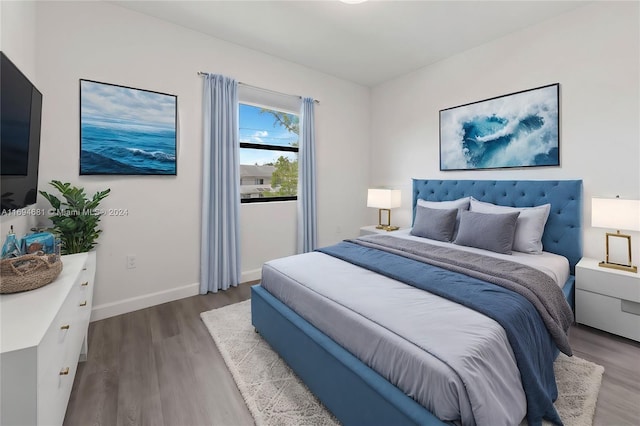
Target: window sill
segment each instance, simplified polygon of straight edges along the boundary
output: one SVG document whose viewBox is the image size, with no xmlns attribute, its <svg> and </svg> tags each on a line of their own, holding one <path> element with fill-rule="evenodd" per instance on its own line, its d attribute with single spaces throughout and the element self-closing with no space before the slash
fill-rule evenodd
<svg viewBox="0 0 640 426">
<path fill-rule="evenodd" d="M 297 197 L 296 196 L 290 197 L 291 196 L 287 197 L 275 197 L 253 198 L 249 198 L 241 199 L 241 204 L 266 203 L 274 202 L 289 201 L 297 201 Z"/>
</svg>

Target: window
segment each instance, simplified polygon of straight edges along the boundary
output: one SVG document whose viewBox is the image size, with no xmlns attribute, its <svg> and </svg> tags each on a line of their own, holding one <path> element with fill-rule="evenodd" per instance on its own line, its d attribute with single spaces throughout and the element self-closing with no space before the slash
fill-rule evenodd
<svg viewBox="0 0 640 426">
<path fill-rule="evenodd" d="M 299 115 L 274 109 L 244 103 L 240 103 L 239 108 L 240 171 L 241 203 L 293 200 L 297 200 L 298 169 Z"/>
</svg>

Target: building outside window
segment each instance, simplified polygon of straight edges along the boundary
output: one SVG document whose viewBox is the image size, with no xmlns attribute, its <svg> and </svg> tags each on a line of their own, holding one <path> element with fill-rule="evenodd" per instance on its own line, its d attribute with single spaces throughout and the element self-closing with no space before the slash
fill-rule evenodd
<svg viewBox="0 0 640 426">
<path fill-rule="evenodd" d="M 270 108 L 240 102 L 239 115 L 240 162 L 240 187 L 242 203 L 297 200 L 298 170 L 299 122 L 298 115 Z"/>
</svg>

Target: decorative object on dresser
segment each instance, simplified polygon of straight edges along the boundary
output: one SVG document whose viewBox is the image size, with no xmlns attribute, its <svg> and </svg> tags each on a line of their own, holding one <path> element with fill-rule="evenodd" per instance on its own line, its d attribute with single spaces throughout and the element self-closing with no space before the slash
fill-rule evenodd
<svg viewBox="0 0 640 426">
<path fill-rule="evenodd" d="M 59 248 L 53 235 L 47 232 L 38 232 L 28 234 L 22 238 L 17 238 L 12 226 L 2 246 L 2 259 L 0 263 L 0 294 L 15 293 L 39 288 L 50 283 L 59 275 L 63 266 L 61 261 Z"/>
<path fill-rule="evenodd" d="M 592 198 L 592 227 L 615 229 L 616 233 L 606 232 L 605 243 L 605 260 L 599 263 L 599 266 L 637 273 L 637 266 L 632 265 L 631 236 L 627 234 L 622 234 L 620 230 L 633 231 L 640 231 L 640 200 L 630 200 L 620 199 L 618 195 L 615 199 L 596 198 Z M 610 251 L 610 237 L 620 238 L 626 240 L 626 261 L 621 260 L 614 262 Z"/>
<path fill-rule="evenodd" d="M 636 273 L 615 269 L 604 269 L 599 266 L 598 259 L 582 258 L 576 266 L 576 322 L 596 328 L 640 342 L 640 276 Z"/>
<path fill-rule="evenodd" d="M 55 196 L 44 191 L 39 192 L 49 201 L 55 212 L 50 218 L 53 223 L 53 229 L 61 241 L 61 254 L 70 254 L 87 252 L 93 249 L 102 230 L 97 227 L 102 213 L 98 208 L 101 201 L 109 195 L 110 189 L 96 192 L 92 197 L 88 198 L 83 188 L 73 186 L 69 183 L 63 183 L 53 179 L 50 184 L 60 192 L 65 201 L 62 201 Z"/>
<path fill-rule="evenodd" d="M 0 309 L 2 316 L 0 327 L 2 338 L 0 350 L 0 399 L 0 425 L 62 425 L 78 362 L 86 360 L 88 324 L 90 320 L 95 272 L 95 252 L 61 256 L 65 266 L 58 278 L 49 285 L 24 293 L 4 295 L 0 296 Z"/>
<path fill-rule="evenodd" d="M 367 207 L 377 208 L 379 209 L 377 229 L 382 229 L 386 231 L 393 231 L 399 229 L 399 227 L 391 225 L 391 209 L 401 207 L 401 190 L 383 189 L 368 189 Z M 387 220 L 386 224 L 383 224 L 382 219 L 383 211 L 387 213 Z"/>
<path fill-rule="evenodd" d="M 440 110 L 440 170 L 461 170 L 545 166 L 559 166 L 559 84 L 557 83 Z"/>
<path fill-rule="evenodd" d="M 1 260 L 0 266 L 0 294 L 14 293 L 36 289 L 51 283 L 62 271 L 63 265 L 58 255 L 54 254 L 35 254 L 35 253 Z"/>
</svg>

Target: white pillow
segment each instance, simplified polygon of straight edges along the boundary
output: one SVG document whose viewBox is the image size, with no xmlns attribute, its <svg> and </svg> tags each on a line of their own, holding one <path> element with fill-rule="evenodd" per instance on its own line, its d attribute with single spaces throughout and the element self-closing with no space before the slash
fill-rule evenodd
<svg viewBox="0 0 640 426">
<path fill-rule="evenodd" d="M 421 199 L 417 199 L 417 205 L 420 206 L 435 209 L 452 209 L 457 208 L 458 210 L 457 218 L 459 219 L 460 215 L 460 211 L 469 209 L 470 201 L 471 197 L 466 197 L 455 200 L 449 201 L 429 201 Z"/>
<path fill-rule="evenodd" d="M 495 205 L 491 203 L 483 202 L 471 197 L 470 204 L 470 211 L 482 213 L 503 213 L 520 212 L 517 221 L 513 249 L 515 251 L 533 254 L 541 254 L 543 247 L 541 240 L 550 210 L 550 204 L 546 204 L 533 207 L 523 207 L 519 208 Z"/>
</svg>

